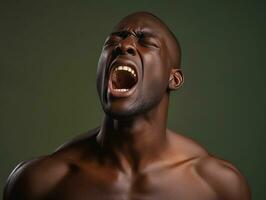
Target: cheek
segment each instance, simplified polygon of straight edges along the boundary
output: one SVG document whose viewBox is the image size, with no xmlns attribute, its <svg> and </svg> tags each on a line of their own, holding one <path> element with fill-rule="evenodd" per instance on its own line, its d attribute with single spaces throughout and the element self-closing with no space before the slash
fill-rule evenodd
<svg viewBox="0 0 266 200">
<path fill-rule="evenodd" d="M 153 92 L 160 93 L 164 93 L 167 88 L 168 82 L 168 78 L 167 74 L 168 74 L 167 70 L 167 66 L 162 61 L 158 55 L 156 56 L 150 56 L 148 60 L 147 61 L 148 64 L 144 63 L 144 68 L 145 66 L 144 73 L 143 86 L 145 91 L 155 93 Z"/>
<path fill-rule="evenodd" d="M 98 63 L 98 67 L 97 71 L 103 70 L 104 67 L 105 69 L 106 63 L 107 65 L 108 54 L 107 52 L 103 50 L 99 58 Z"/>
<path fill-rule="evenodd" d="M 107 53 L 103 51 L 100 56 L 98 63 L 97 72 L 97 76 L 96 78 L 97 88 L 99 92 L 103 86 L 103 84 L 106 72 L 107 60 L 108 56 L 107 56 L 108 54 Z"/>
<path fill-rule="evenodd" d="M 144 74 L 146 77 L 144 77 L 144 81 L 145 79 L 153 79 L 150 81 L 154 82 L 155 85 L 161 85 L 161 84 L 165 85 L 166 80 L 168 84 L 168 66 L 166 58 L 161 52 L 152 52 L 154 53 L 150 53 L 145 56 L 145 59 L 143 59 L 144 65 Z"/>
</svg>

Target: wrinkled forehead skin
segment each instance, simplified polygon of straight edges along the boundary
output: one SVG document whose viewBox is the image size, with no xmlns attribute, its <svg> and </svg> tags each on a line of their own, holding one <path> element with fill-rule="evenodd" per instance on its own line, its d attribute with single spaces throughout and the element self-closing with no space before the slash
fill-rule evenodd
<svg viewBox="0 0 266 200">
<path fill-rule="evenodd" d="M 124 31 L 126 30 L 131 32 L 134 31 L 148 31 L 152 33 L 158 37 L 160 41 L 164 44 L 167 50 L 167 54 L 169 57 L 171 64 L 173 68 L 180 68 L 181 58 L 181 51 L 179 43 L 175 36 L 164 22 L 154 15 L 150 13 L 146 12 L 137 12 L 129 15 L 125 17 L 114 27 L 113 32 L 120 31 Z"/>
</svg>

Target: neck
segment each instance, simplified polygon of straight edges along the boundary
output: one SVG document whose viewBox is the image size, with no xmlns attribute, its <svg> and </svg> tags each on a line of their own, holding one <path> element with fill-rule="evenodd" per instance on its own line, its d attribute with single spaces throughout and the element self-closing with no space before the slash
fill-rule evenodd
<svg viewBox="0 0 266 200">
<path fill-rule="evenodd" d="M 129 119 L 123 119 L 119 120 L 105 116 L 101 128 L 99 135 L 97 137 L 98 142 L 101 144 L 102 148 L 108 151 L 113 153 L 118 161 L 126 163 L 130 167 L 136 170 L 143 167 L 153 161 L 159 158 L 160 153 L 167 148 L 166 128 L 167 118 L 168 99 L 168 95 L 165 95 L 161 101 L 158 106 L 146 113 Z"/>
</svg>

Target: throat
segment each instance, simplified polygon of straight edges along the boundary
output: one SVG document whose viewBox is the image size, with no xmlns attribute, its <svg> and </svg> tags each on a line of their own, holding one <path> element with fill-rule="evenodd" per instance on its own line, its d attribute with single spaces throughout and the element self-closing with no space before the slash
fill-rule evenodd
<svg viewBox="0 0 266 200">
<path fill-rule="evenodd" d="M 103 126 L 97 138 L 103 149 L 106 149 L 107 152 L 112 152 L 119 161 L 123 163 L 127 163 L 133 170 L 138 170 L 147 166 L 150 162 L 154 161 L 160 157 L 159 155 L 166 149 L 167 145 L 166 133 L 166 129 L 161 129 L 156 126 L 150 126 L 143 121 L 143 120 L 131 122 L 112 120 L 105 119 L 105 126 Z"/>
<path fill-rule="evenodd" d="M 100 131 L 97 137 L 97 141 L 101 149 L 109 155 L 110 159 L 118 161 L 118 162 L 122 160 L 121 156 L 136 170 L 144 168 L 152 162 L 155 162 L 159 160 L 167 154 L 166 152 L 169 150 L 170 144 L 169 134 L 166 127 L 167 121 L 167 111 L 169 99 L 169 95 L 164 95 L 164 96 L 158 105 L 148 111 L 130 118 L 118 119 L 120 120 L 114 118 L 110 115 L 105 115 L 104 119 L 101 125 Z"/>
</svg>

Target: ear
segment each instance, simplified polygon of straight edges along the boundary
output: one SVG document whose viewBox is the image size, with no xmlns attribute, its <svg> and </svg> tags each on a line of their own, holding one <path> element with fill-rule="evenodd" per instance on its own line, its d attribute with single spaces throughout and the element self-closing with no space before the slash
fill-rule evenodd
<svg viewBox="0 0 266 200">
<path fill-rule="evenodd" d="M 172 68 L 169 79 L 168 89 L 171 90 L 175 90 L 180 87 L 183 83 L 184 81 L 183 74 L 181 70 L 181 69 Z"/>
</svg>

